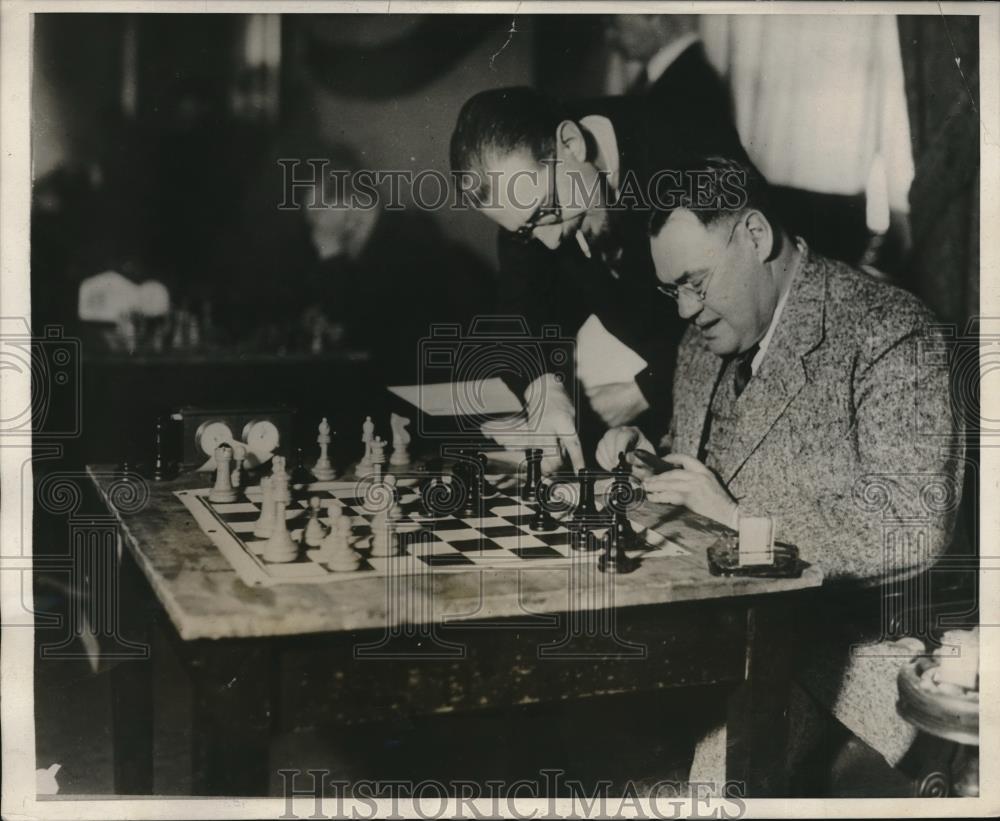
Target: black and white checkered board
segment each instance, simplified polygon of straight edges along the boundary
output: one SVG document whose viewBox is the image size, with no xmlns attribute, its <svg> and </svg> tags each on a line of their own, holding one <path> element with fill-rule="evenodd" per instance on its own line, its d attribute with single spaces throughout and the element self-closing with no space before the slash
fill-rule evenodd
<svg viewBox="0 0 1000 821">
<path fill-rule="evenodd" d="M 175 492 L 247 585 L 268 585 L 287 582 L 318 583 L 391 574 L 457 572 L 495 568 L 565 566 L 586 556 L 596 561 L 597 552 L 581 553 L 570 548 L 572 533 L 563 526 L 548 532 L 532 532 L 528 526 L 535 508 L 503 489 L 506 476 L 488 476 L 488 480 L 498 488 L 494 496 L 484 500 L 482 516 L 428 518 L 421 516 L 418 494 L 413 481 L 401 480 L 398 490 L 401 515 L 396 524 L 401 555 L 378 559 L 367 555 L 376 508 L 366 506 L 363 483 L 339 481 L 311 483 L 289 506 L 287 513 L 292 539 L 298 543 L 306 518 L 307 499 L 318 496 L 325 511 L 336 504 L 352 520 L 355 546 L 366 559 L 357 572 L 333 572 L 322 560 L 322 552 L 305 548 L 294 563 L 270 563 L 261 556 L 265 540 L 254 536 L 253 531 L 260 514 L 260 487 L 247 488 L 242 501 L 221 504 L 208 501 L 209 489 Z M 688 555 L 685 549 L 638 524 L 632 523 L 644 545 L 637 554 L 651 558 Z"/>
</svg>

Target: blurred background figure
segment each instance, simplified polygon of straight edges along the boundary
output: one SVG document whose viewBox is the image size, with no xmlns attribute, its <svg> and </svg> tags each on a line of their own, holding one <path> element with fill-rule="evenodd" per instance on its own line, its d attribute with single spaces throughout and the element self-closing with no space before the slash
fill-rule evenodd
<svg viewBox="0 0 1000 821">
<path fill-rule="evenodd" d="M 634 75 L 626 90 L 630 94 L 646 94 L 651 102 L 677 118 L 679 127 L 694 140 L 710 138 L 713 130 L 730 128 L 733 124 L 731 102 L 728 90 L 706 56 L 699 29 L 699 15 L 668 15 L 621 14 L 608 16 L 607 43 L 628 65 L 629 73 Z"/>
<path fill-rule="evenodd" d="M 371 185 L 379 170 L 361 167 L 357 154 L 347 145 L 290 136 L 272 151 L 247 199 L 241 219 L 231 228 L 224 252 L 226 274 L 216 301 L 228 304 L 227 335 L 253 347 L 279 347 L 316 354 L 343 348 L 371 353 L 388 383 L 416 379 L 417 345 L 435 323 L 455 323 L 467 327 L 472 317 L 491 308 L 493 278 L 478 256 L 443 235 L 432 216 L 412 202 L 405 207 L 386 201 L 390 191 Z"/>
</svg>

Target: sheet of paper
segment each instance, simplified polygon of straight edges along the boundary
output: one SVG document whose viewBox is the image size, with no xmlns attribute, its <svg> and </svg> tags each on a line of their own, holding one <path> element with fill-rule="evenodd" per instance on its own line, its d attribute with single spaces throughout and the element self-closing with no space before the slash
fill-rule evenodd
<svg viewBox="0 0 1000 821">
<path fill-rule="evenodd" d="M 475 382 L 443 383 L 389 387 L 389 391 L 407 401 L 430 416 L 468 416 L 518 413 L 522 408 L 521 403 L 514 394 L 498 376 Z"/>
<path fill-rule="evenodd" d="M 647 365 L 646 360 L 610 333 L 595 315 L 591 315 L 583 324 L 577 334 L 576 366 L 578 378 L 586 389 L 626 381 L 642 371 Z"/>
</svg>

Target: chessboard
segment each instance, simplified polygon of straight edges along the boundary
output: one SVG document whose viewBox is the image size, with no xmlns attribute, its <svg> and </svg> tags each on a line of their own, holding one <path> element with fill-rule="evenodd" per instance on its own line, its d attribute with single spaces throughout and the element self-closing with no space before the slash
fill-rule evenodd
<svg viewBox="0 0 1000 821">
<path fill-rule="evenodd" d="M 310 499 L 318 496 L 324 512 L 337 505 L 351 521 L 353 546 L 363 558 L 358 571 L 336 572 L 322 561 L 323 552 L 303 546 L 294 562 L 271 563 L 263 558 L 265 539 L 254 537 L 254 524 L 260 516 L 261 487 L 252 485 L 241 492 L 241 500 L 229 503 L 209 502 L 209 488 L 174 492 L 246 584 L 266 586 L 281 583 L 319 583 L 345 581 L 352 578 L 541 567 L 566 567 L 582 561 L 596 563 L 599 552 L 573 549 L 574 531 L 561 524 L 549 531 L 532 531 L 529 527 L 536 505 L 522 501 L 510 475 L 487 475 L 493 494 L 481 500 L 480 515 L 423 516 L 416 479 L 400 478 L 398 486 L 399 517 L 393 522 L 398 541 L 398 555 L 378 558 L 369 555 L 372 523 L 378 513 L 364 480 L 313 482 L 298 488 L 286 513 L 292 541 L 300 542 Z M 631 521 L 637 536 L 632 554 L 644 560 L 689 555 L 687 550 L 637 522 Z M 591 538 L 601 539 L 606 528 L 591 530 Z"/>
</svg>

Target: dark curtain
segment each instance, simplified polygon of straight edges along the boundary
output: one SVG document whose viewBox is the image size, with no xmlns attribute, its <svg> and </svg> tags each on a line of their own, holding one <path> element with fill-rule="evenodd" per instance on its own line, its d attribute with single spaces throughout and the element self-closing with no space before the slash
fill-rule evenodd
<svg viewBox="0 0 1000 821">
<path fill-rule="evenodd" d="M 950 552 L 953 558 L 964 557 L 970 562 L 967 572 L 940 574 L 930 595 L 936 603 L 955 601 L 977 603 L 977 575 L 979 499 L 979 383 L 977 323 L 970 321 L 979 315 L 979 126 L 978 17 L 932 15 L 899 17 L 899 28 L 916 175 L 910 191 L 912 250 L 904 270 L 908 286 L 945 321 L 956 324 L 952 394 L 956 412 L 965 426 L 967 466 L 962 501 Z M 945 612 L 955 612 L 955 605 L 945 606 Z"/>
<path fill-rule="evenodd" d="M 899 27 L 916 174 L 910 193 L 913 244 L 908 266 L 904 266 L 909 287 L 946 321 L 958 323 L 963 331 L 967 320 L 979 312 L 979 79 L 978 18 L 974 16 L 899 16 Z"/>
</svg>

